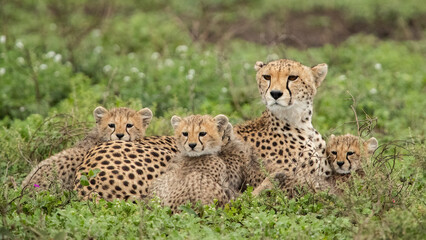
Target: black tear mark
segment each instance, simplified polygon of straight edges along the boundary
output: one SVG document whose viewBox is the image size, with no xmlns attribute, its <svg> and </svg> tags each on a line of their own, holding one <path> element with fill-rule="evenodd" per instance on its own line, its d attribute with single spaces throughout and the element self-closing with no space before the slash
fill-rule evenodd
<svg viewBox="0 0 426 240">
<path fill-rule="evenodd" d="M 116 129 L 114 126 L 114 129 L 112 133 L 110 135 L 110 139 L 112 139 L 112 137 Z"/>
<path fill-rule="evenodd" d="M 128 130 L 127 126 L 126 125 L 126 132 L 129 136 L 129 140 L 131 140 L 131 135 Z"/>
<path fill-rule="evenodd" d="M 202 152 L 204 149 L 204 145 L 200 138 L 200 136 L 198 136 L 198 139 L 202 147 Z"/>
<path fill-rule="evenodd" d="M 349 163 L 349 167 L 348 170 L 351 170 L 351 162 L 348 157 L 349 156 L 347 153 L 346 158 L 346 159 Z"/>
<path fill-rule="evenodd" d="M 289 88 L 289 82 L 291 81 L 287 80 L 286 85 L 286 89 L 288 90 L 290 97 L 289 106 L 292 102 L 292 94 Z"/>
<path fill-rule="evenodd" d="M 265 92 L 265 97 L 266 95 L 267 94 L 269 89 L 271 85 L 271 81 L 268 81 L 268 86 Z"/>
</svg>

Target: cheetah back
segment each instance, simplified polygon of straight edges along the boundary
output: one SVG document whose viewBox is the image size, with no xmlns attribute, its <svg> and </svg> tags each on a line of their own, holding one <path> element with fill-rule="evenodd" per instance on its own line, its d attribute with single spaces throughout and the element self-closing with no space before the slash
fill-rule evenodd
<svg viewBox="0 0 426 240">
<path fill-rule="evenodd" d="M 173 137 L 167 136 L 156 137 L 146 137 L 140 141 L 129 142 L 119 141 L 112 141 L 101 144 L 91 149 L 86 155 L 83 163 L 78 170 L 74 185 L 74 188 L 82 198 L 88 198 L 93 193 L 107 200 L 135 198 L 140 199 L 147 195 L 149 186 L 151 182 L 165 172 L 170 160 L 178 151 Z M 89 171 L 96 168 L 101 170 L 97 175 L 89 180 L 90 186 L 81 186 L 80 179 L 83 174 L 88 174 Z"/>
</svg>

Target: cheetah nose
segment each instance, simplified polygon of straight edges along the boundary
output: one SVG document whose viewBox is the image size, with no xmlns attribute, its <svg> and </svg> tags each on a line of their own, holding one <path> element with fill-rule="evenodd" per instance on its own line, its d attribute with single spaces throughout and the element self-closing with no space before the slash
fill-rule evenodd
<svg viewBox="0 0 426 240">
<path fill-rule="evenodd" d="M 117 139 L 120 139 L 125 136 L 123 135 L 125 134 L 119 133 L 121 134 L 117 134 L 115 135 L 119 138 Z"/>
<path fill-rule="evenodd" d="M 271 96 L 276 100 L 282 96 L 283 94 L 284 93 L 278 90 L 274 90 L 270 92 Z"/>
<path fill-rule="evenodd" d="M 339 161 L 338 160 L 337 165 L 341 167 L 342 165 L 343 167 L 344 163 L 343 161 Z"/>
<path fill-rule="evenodd" d="M 189 143 L 188 146 L 192 149 L 194 149 L 195 148 L 197 144 L 195 143 Z"/>
</svg>

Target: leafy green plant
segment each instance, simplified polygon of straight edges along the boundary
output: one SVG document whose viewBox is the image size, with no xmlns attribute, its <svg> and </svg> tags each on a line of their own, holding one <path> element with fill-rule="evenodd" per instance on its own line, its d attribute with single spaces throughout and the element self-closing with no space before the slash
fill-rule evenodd
<svg viewBox="0 0 426 240">
<path fill-rule="evenodd" d="M 10 1 L 0 0 L 0 19 L 2 26 L 0 33 L 0 175 L 0 211 L 1 215 L 0 238 L 63 238 L 88 239 L 184 238 L 275 239 L 352 239 L 356 237 L 371 239 L 407 238 L 420 240 L 424 235 L 425 203 L 425 137 L 426 82 L 424 26 L 425 5 L 415 0 L 309 1 L 243 1 L 203 0 L 195 4 L 191 1 L 111 1 L 91 2 L 83 0 L 51 1 Z M 353 112 L 357 113 L 358 125 L 371 126 L 367 132 L 383 144 L 367 167 L 366 178 L 354 177 L 353 182 L 343 186 L 343 195 L 335 196 L 324 193 L 308 194 L 290 199 L 282 192 L 273 189 L 258 197 L 252 197 L 251 188 L 222 209 L 214 206 L 184 205 L 181 214 L 174 215 L 155 200 L 133 203 L 122 201 L 79 201 L 74 192 L 51 191 L 31 194 L 19 188 L 19 184 L 34 165 L 46 158 L 73 145 L 95 124 L 92 114 L 94 108 L 102 104 L 105 108 L 127 106 L 137 109 L 150 107 L 155 116 L 147 131 L 147 135 L 172 135 L 169 119 L 172 115 L 207 114 L 226 114 L 234 125 L 259 116 L 265 108 L 258 94 L 253 66 L 256 61 L 267 61 L 288 57 L 309 66 L 324 62 L 329 65 L 329 73 L 315 97 L 313 125 L 326 139 L 330 134 L 357 133 L 359 129 Z M 328 44 L 314 48 L 296 49 L 286 44 L 286 33 L 283 28 L 294 15 L 305 21 L 307 26 L 320 29 L 335 25 L 333 16 L 341 16 L 340 21 L 364 28 L 374 27 L 393 28 L 386 39 L 378 33 L 353 35 L 339 45 Z M 79 181 L 87 185 L 99 170 L 93 170 Z M 408 37 L 412 41 L 395 41 L 399 36 Z"/>
<path fill-rule="evenodd" d="M 87 175 L 84 173 L 83 172 L 80 178 L 80 182 L 82 186 L 89 186 L 90 184 L 90 179 L 94 178 L 97 174 L 98 173 L 100 172 L 100 169 L 90 169 L 88 173 L 87 174 Z"/>
</svg>

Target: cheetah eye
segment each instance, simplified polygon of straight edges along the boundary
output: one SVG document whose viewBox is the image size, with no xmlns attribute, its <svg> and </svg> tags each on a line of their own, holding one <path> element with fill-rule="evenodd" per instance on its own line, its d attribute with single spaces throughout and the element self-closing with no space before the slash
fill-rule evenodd
<svg viewBox="0 0 426 240">
<path fill-rule="evenodd" d="M 133 124 L 130 124 L 130 123 L 125 126 L 128 128 L 134 127 L 133 126 Z"/>
<path fill-rule="evenodd" d="M 333 155 L 337 155 L 337 151 L 333 151 L 331 152 Z"/>
<path fill-rule="evenodd" d="M 348 154 L 346 155 L 353 155 L 355 153 L 351 151 L 350 151 L 346 153 Z"/>
<path fill-rule="evenodd" d="M 294 75 L 290 75 L 288 78 L 289 81 L 293 81 L 297 80 L 299 76 Z"/>
<path fill-rule="evenodd" d="M 206 135 L 208 133 L 204 132 L 200 132 L 199 135 L 200 136 L 202 137 Z"/>
<path fill-rule="evenodd" d="M 262 77 L 266 80 L 270 81 L 271 79 L 271 75 L 262 75 Z"/>
<path fill-rule="evenodd" d="M 186 137 L 188 136 L 188 132 L 182 132 L 182 135 Z"/>
<path fill-rule="evenodd" d="M 115 124 L 111 123 L 107 125 L 111 128 L 115 128 Z"/>
</svg>

